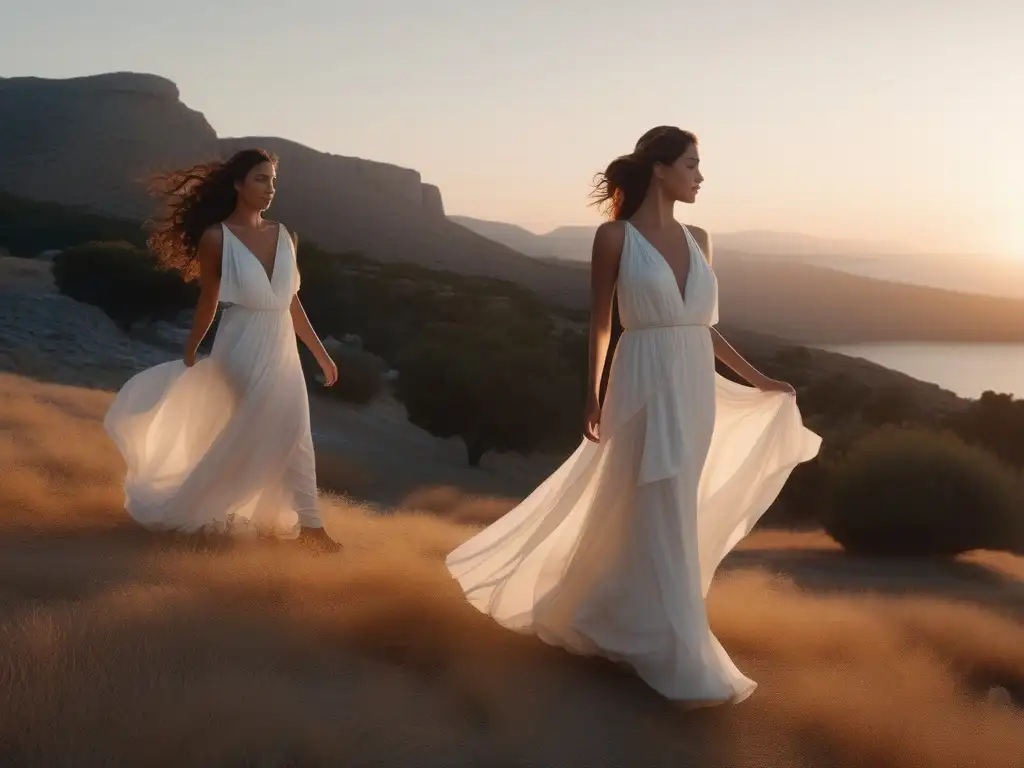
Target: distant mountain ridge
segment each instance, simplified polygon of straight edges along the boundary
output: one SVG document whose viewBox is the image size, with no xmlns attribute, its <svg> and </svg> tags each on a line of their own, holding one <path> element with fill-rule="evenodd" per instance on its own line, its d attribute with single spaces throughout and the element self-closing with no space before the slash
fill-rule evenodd
<svg viewBox="0 0 1024 768">
<path fill-rule="evenodd" d="M 915 253 L 900 245 L 864 240 L 847 240 L 819 237 L 796 232 L 787 232 L 768 230 L 744 230 L 714 234 L 716 248 L 760 255 L 795 257 L 853 256 L 868 257 L 899 254 L 908 255 Z M 515 239 L 517 249 L 529 255 L 570 260 L 588 259 L 590 247 L 597 225 L 564 225 L 545 233 L 537 234 L 517 225 L 460 215 L 450 215 L 449 219 L 467 228 L 510 245 L 509 239 Z"/>
<path fill-rule="evenodd" d="M 145 180 L 154 172 L 194 163 L 218 153 L 217 135 L 202 114 L 180 103 L 177 85 L 159 76 L 113 73 L 62 80 L 35 78 L 0 78 L 0 190 L 22 197 L 60 203 L 131 218 L 143 218 L 153 211 L 153 204 L 145 192 Z"/>
<path fill-rule="evenodd" d="M 1024 298 L 1024 253 L 1020 259 L 959 253 L 939 254 L 913 252 L 901 246 L 866 240 L 843 240 L 823 238 L 797 233 L 762 230 L 713 233 L 716 261 L 740 256 L 826 268 L 864 277 L 925 287 L 1010 298 Z M 544 234 L 536 234 L 515 225 L 463 216 L 453 215 L 448 218 L 471 230 L 549 263 L 570 262 L 589 262 L 593 235 L 596 225 L 573 225 L 560 227 Z"/>
<path fill-rule="evenodd" d="M 466 274 L 485 275 L 513 281 L 567 306 L 585 307 L 588 292 L 571 269 L 538 261 L 446 220 L 440 189 L 423 182 L 419 172 L 386 163 L 329 154 L 277 137 L 220 138 L 202 114 L 185 106 L 175 83 L 155 75 L 122 72 L 68 79 L 0 78 L 0 190 L 20 197 L 63 204 L 132 219 L 144 219 L 154 212 L 154 202 L 146 192 L 146 182 L 154 173 L 225 156 L 244 146 L 264 146 L 282 157 L 279 194 L 269 215 L 279 217 L 297 232 L 334 251 L 358 250 L 381 261 L 405 261 Z"/>
<path fill-rule="evenodd" d="M 880 257 L 818 258 L 784 257 L 740 252 L 729 248 L 730 236 L 715 235 L 714 269 L 719 279 L 723 324 L 808 344 L 836 344 L 878 341 L 991 342 L 1024 342 L 1024 300 L 1019 296 L 992 296 L 964 289 L 963 280 L 950 279 L 960 290 L 933 284 L 915 284 L 910 280 L 884 279 L 867 270 Z M 521 248 L 539 260 L 558 262 L 559 257 L 549 255 L 560 242 L 578 248 L 585 242 L 588 250 L 594 227 L 563 227 L 541 236 L 509 224 L 452 216 L 453 221 L 495 237 L 513 236 L 528 240 Z M 906 276 L 939 258 L 907 255 Z M 563 258 L 561 263 L 575 265 L 582 280 L 588 276 L 589 260 Z M 1024 284 L 1024 262 L 1006 265 L 1003 278 L 1017 268 Z M 952 264 L 972 266 L 969 260 L 954 256 Z M 983 284 L 976 276 L 975 288 Z M 972 273 L 966 268 L 960 278 Z"/>
</svg>

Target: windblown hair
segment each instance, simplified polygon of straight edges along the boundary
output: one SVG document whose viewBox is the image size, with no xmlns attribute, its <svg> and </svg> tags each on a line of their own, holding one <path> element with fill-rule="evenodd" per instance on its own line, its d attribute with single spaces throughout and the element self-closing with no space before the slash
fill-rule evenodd
<svg viewBox="0 0 1024 768">
<path fill-rule="evenodd" d="M 200 238 L 207 228 L 227 219 L 235 209 L 237 202 L 236 182 L 242 182 L 253 168 L 263 162 L 277 163 L 277 156 L 260 149 L 246 149 L 238 152 L 226 161 L 215 161 L 157 176 L 150 187 L 153 194 L 164 198 L 166 206 L 163 214 L 153 220 L 148 240 L 149 247 L 162 267 L 179 272 L 187 282 L 199 277 L 197 250 Z"/>
<path fill-rule="evenodd" d="M 612 219 L 619 220 L 629 219 L 636 213 L 648 192 L 655 163 L 672 164 L 693 145 L 697 143 L 697 137 L 692 133 L 673 126 L 659 126 L 648 131 L 640 137 L 632 153 L 618 157 L 610 163 L 604 172 L 597 174 L 592 195 L 593 204 L 605 209 Z"/>
</svg>

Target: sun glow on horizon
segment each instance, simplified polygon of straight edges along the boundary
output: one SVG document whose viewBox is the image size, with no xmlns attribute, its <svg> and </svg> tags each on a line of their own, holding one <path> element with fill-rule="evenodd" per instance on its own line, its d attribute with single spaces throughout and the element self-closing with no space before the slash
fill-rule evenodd
<svg viewBox="0 0 1024 768">
<path fill-rule="evenodd" d="M 1017 259 L 1024 260 L 1024 216 L 1018 214 L 1010 223 L 1008 227 L 1007 248 L 1004 255 Z"/>
</svg>

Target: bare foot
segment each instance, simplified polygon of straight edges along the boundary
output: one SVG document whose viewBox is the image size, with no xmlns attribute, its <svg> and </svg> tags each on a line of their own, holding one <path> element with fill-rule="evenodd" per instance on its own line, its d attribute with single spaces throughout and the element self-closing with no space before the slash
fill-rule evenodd
<svg viewBox="0 0 1024 768">
<path fill-rule="evenodd" d="M 303 527 L 300 532 L 297 541 L 302 544 L 315 550 L 322 552 L 337 552 L 343 549 L 342 545 L 332 539 L 322 527 L 317 528 Z"/>
</svg>

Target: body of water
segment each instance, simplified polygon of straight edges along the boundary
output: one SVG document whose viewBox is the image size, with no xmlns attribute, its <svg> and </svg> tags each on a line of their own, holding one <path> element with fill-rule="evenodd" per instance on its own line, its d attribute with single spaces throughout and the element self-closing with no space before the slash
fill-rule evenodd
<svg viewBox="0 0 1024 768">
<path fill-rule="evenodd" d="M 884 342 L 828 346 L 822 348 L 849 356 L 863 358 L 886 367 L 900 371 L 920 380 L 932 382 L 963 397 L 976 398 L 986 390 L 1012 394 L 1016 397 L 1024 397 L 1024 344 Z"/>
</svg>

